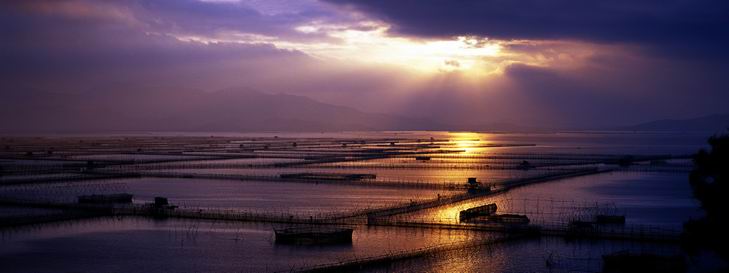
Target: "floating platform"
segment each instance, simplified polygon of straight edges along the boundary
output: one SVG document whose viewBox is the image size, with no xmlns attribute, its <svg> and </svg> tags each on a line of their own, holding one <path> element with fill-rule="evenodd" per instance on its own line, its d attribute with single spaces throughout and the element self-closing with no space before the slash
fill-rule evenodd
<svg viewBox="0 0 729 273">
<path fill-rule="evenodd" d="M 466 187 L 469 193 L 474 194 L 491 191 L 491 186 L 489 185 L 484 186 L 481 182 L 478 181 L 477 178 L 472 177 L 467 179 Z"/>
<path fill-rule="evenodd" d="M 287 244 L 344 244 L 353 242 L 352 241 L 353 228 L 329 227 L 291 227 L 293 228 L 278 229 L 274 230 L 276 243 Z"/>
<path fill-rule="evenodd" d="M 492 222 L 506 224 L 528 224 L 530 221 L 528 217 L 524 215 L 512 214 L 501 214 L 499 215 L 492 215 L 487 217 L 488 220 Z"/>
<path fill-rule="evenodd" d="M 357 174 L 335 173 L 291 173 L 287 174 L 281 174 L 279 177 L 283 179 L 291 179 L 314 180 L 356 180 L 375 179 L 377 175 L 373 174 Z"/>
<path fill-rule="evenodd" d="M 492 224 L 515 225 L 524 225 L 529 224 L 530 221 L 528 217 L 524 215 L 510 214 L 499 214 L 501 215 L 496 215 L 480 216 L 467 219 L 464 220 L 465 222 L 479 224 Z"/>
<path fill-rule="evenodd" d="M 78 203 L 83 204 L 132 204 L 133 194 L 122 193 L 120 194 L 93 195 L 86 195 L 78 196 Z"/>
<path fill-rule="evenodd" d="M 495 214 L 497 210 L 497 205 L 494 203 L 493 203 L 481 206 L 467 209 L 459 212 L 459 219 L 462 221 L 481 216 L 489 216 Z"/>
</svg>

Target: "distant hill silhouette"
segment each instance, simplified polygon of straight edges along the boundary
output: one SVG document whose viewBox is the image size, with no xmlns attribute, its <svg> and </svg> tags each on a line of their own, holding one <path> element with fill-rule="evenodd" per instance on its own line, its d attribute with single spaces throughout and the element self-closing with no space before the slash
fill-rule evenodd
<svg viewBox="0 0 729 273">
<path fill-rule="evenodd" d="M 720 131 L 729 127 L 729 114 L 722 115 L 720 114 L 717 114 L 689 119 L 669 119 L 653 121 L 625 127 L 619 129 L 625 130 L 646 131 Z"/>
<path fill-rule="evenodd" d="M 411 118 L 385 114 L 366 113 L 352 108 L 322 103 L 306 97 L 286 94 L 269 94 L 243 89 L 229 89 L 212 92 L 181 88 L 165 87 L 146 88 L 123 86 L 112 86 L 80 93 L 66 94 L 34 90 L 13 90 L 0 92 L 0 133 L 97 133 L 121 131 L 177 131 L 200 132 L 305 131 L 314 132 L 318 131 L 419 130 L 441 130 L 531 132 L 554 131 L 560 128 L 525 126 L 508 122 L 484 123 L 474 120 L 458 124 L 441 124 L 425 118 Z M 656 131 L 719 131 L 729 127 L 729 115 L 713 115 L 697 118 L 681 120 L 660 120 L 607 130 Z"/>
<path fill-rule="evenodd" d="M 351 130 L 412 130 L 441 129 L 430 120 L 399 117 L 390 115 L 365 113 L 351 108 L 321 103 L 305 97 L 283 94 L 274 95 L 245 90 L 225 90 L 210 92 L 176 88 L 132 89 L 119 88 L 112 90 L 99 90 L 76 94 L 61 94 L 30 90 L 0 94 L 0 132 L 40 133 L 57 132 L 161 131 L 328 131 Z"/>
</svg>

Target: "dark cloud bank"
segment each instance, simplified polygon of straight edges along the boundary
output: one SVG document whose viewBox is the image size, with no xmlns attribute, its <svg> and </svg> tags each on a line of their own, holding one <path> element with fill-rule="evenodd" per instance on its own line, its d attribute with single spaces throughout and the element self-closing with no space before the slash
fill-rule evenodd
<svg viewBox="0 0 729 273">
<path fill-rule="evenodd" d="M 726 113 L 729 103 L 729 53 L 729 2 L 720 0 L 678 0 L 660 1 L 654 0 L 582 1 L 560 0 L 467 0 L 459 1 L 437 0 L 403 1 L 371 0 L 325 0 L 392 24 L 391 34 L 425 38 L 431 38 L 473 35 L 505 40 L 554 40 L 575 41 L 622 48 L 624 55 L 597 52 L 579 72 L 516 64 L 506 68 L 505 77 L 514 85 L 503 87 L 511 94 L 481 99 L 480 107 L 490 109 L 499 109 L 504 104 L 534 114 L 517 120 L 535 125 L 592 128 L 670 117 L 683 118 L 718 112 Z M 449 113 L 460 111 L 485 117 L 499 115 L 499 111 L 472 111 L 476 106 L 466 107 L 450 107 Z M 433 104 L 448 104 L 448 100 L 458 100 L 448 95 L 434 95 Z M 451 104 L 465 106 L 479 99 L 477 95 Z M 538 49 L 517 45 L 510 48 L 517 52 Z M 440 94 L 455 93 L 450 90 L 441 90 Z M 513 117 L 521 113 L 508 112 Z"/>
<path fill-rule="evenodd" d="M 444 37 L 462 35 L 477 35 L 500 39 L 540 39 L 553 40 L 566 39 L 614 43 L 635 43 L 653 46 L 657 49 L 676 50 L 704 51 L 708 50 L 712 54 L 726 55 L 725 49 L 729 42 L 729 2 L 721 0 L 615 0 L 611 1 L 593 0 L 466 0 L 459 1 L 437 0 L 403 1 L 373 0 L 325 0 L 359 10 L 393 24 L 394 32 L 417 36 Z M 690 51 L 673 53 L 693 55 Z"/>
</svg>

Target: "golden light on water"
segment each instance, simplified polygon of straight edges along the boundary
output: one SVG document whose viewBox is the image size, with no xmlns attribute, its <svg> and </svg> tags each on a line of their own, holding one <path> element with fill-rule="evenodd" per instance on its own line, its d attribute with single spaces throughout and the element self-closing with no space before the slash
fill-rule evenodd
<svg viewBox="0 0 729 273">
<path fill-rule="evenodd" d="M 450 142 L 454 143 L 455 148 L 462 150 L 464 150 L 466 154 L 482 149 L 480 145 L 484 145 L 481 138 L 484 136 L 477 133 L 469 132 L 461 132 L 457 133 L 450 133 Z"/>
</svg>

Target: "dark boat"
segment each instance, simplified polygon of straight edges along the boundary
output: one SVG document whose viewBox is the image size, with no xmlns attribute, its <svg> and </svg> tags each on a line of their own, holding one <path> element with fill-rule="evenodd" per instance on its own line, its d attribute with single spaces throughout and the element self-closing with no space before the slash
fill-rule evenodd
<svg viewBox="0 0 729 273">
<path fill-rule="evenodd" d="M 342 244 L 351 243 L 353 230 L 352 228 L 331 227 L 290 227 L 292 228 L 276 229 L 274 230 L 276 243 L 287 244 Z"/>
<path fill-rule="evenodd" d="M 492 215 L 487 217 L 487 219 L 491 221 L 496 223 L 511 224 L 528 224 L 530 221 L 528 217 L 524 215 L 512 214 L 502 214 L 498 215 Z"/>
<path fill-rule="evenodd" d="M 485 186 L 480 182 L 477 181 L 477 178 L 468 178 L 466 185 L 466 187 L 469 193 L 473 193 L 473 194 L 485 192 L 489 192 L 491 190 L 491 186 L 487 185 L 488 186 Z"/>
<path fill-rule="evenodd" d="M 363 174 L 331 173 L 289 173 L 287 174 L 280 174 L 279 178 L 288 179 L 313 180 L 358 180 L 375 179 L 377 175 L 373 174 Z"/>
<path fill-rule="evenodd" d="M 481 216 L 489 216 L 495 214 L 498 206 L 494 203 L 493 203 L 481 206 L 467 209 L 459 212 L 459 219 L 462 221 Z"/>
<path fill-rule="evenodd" d="M 528 170 L 534 168 L 534 166 L 528 161 L 524 160 L 519 164 L 518 169 L 523 170 Z"/>
<path fill-rule="evenodd" d="M 464 220 L 464 222 L 478 224 L 491 224 L 514 225 L 527 225 L 530 221 L 528 217 L 524 215 L 510 214 L 502 214 L 498 215 L 478 216 L 477 217 L 471 218 Z"/>
</svg>

